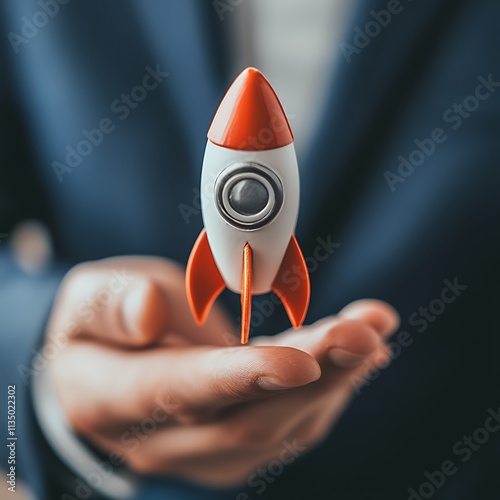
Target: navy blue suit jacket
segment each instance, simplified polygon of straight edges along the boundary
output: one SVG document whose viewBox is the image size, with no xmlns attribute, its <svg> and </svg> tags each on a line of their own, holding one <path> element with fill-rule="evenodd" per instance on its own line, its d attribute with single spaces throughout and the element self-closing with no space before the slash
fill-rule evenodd
<svg viewBox="0 0 500 500">
<path fill-rule="evenodd" d="M 452 460 L 457 470 L 434 493 L 434 498 L 459 500 L 497 498 L 500 434 L 491 431 L 486 442 L 468 453 L 466 444 L 455 444 L 484 425 L 490 411 L 498 412 L 500 401 L 498 389 L 500 341 L 498 313 L 499 248 L 500 68 L 500 4 L 492 0 L 403 1 L 388 25 L 377 30 L 372 13 L 398 3 L 381 0 L 359 1 L 346 29 L 322 118 L 309 152 L 301 158 L 302 195 L 297 234 L 311 269 L 312 299 L 306 322 L 334 313 L 351 300 L 369 296 L 387 300 L 400 311 L 404 334 L 394 339 L 395 358 L 390 367 L 371 375 L 324 443 L 289 466 L 262 493 L 256 485 L 246 485 L 249 498 L 296 499 L 406 499 L 426 481 L 425 473 L 440 469 L 444 460 Z M 44 449 L 29 413 L 27 391 L 17 367 L 28 366 L 41 337 L 54 294 L 65 270 L 77 262 L 124 254 L 155 254 L 185 263 L 202 224 L 197 205 L 197 190 L 206 132 L 220 99 L 234 76 L 227 73 L 225 27 L 211 1 L 70 1 L 33 35 L 24 39 L 4 36 L 1 49 L 1 95 L 0 232 L 8 234 L 19 221 L 33 217 L 45 222 L 53 236 L 57 259 L 50 268 L 35 276 L 25 275 L 12 260 L 6 244 L 0 245 L 0 368 L 3 382 L 18 385 L 18 419 L 20 472 L 41 498 L 60 498 L 49 492 L 55 472 L 44 472 Z M 22 35 L 24 15 L 30 20 L 41 7 L 36 1 L 2 2 L 1 32 Z M 211 492 L 159 478 L 149 480 L 163 498 L 235 498 L 234 492 Z M 64 169 L 68 152 L 105 119 L 103 140 Z M 261 317 L 252 333 L 273 333 L 287 328 L 288 322 L 281 308 L 268 318 L 260 297 Z M 146 82 L 152 89 L 134 107 L 115 102 L 142 82 L 148 72 L 156 74 Z M 228 293 L 223 298 L 234 317 L 238 315 L 238 302 Z"/>
</svg>

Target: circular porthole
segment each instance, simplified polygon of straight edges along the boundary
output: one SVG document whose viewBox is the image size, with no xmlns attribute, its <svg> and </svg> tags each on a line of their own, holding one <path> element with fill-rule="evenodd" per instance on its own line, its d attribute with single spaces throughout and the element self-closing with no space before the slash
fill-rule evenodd
<svg viewBox="0 0 500 500">
<path fill-rule="evenodd" d="M 276 174 L 266 167 L 255 163 L 237 163 L 225 169 L 218 177 L 215 183 L 216 204 L 220 214 L 231 225 L 239 229 L 252 230 L 263 227 L 271 222 L 279 212 L 283 203 L 283 190 L 281 182 Z"/>
</svg>

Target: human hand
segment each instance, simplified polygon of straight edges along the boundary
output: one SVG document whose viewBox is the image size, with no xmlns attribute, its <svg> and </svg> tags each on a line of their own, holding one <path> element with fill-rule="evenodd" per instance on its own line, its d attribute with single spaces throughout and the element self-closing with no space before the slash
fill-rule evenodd
<svg viewBox="0 0 500 500">
<path fill-rule="evenodd" d="M 249 346 L 227 347 L 228 333 L 235 329 L 217 306 L 202 327 L 196 326 L 189 310 L 184 287 L 184 273 L 178 266 L 164 259 L 141 257 L 120 257 L 78 265 L 70 271 L 61 286 L 48 326 L 48 338 L 72 325 L 75 331 L 64 350 L 52 362 L 50 370 L 63 411 L 76 432 L 104 450 L 121 452 L 131 470 L 147 474 L 167 474 L 210 485 L 231 485 L 245 481 L 249 474 L 279 454 L 286 439 L 296 439 L 301 445 L 309 447 L 321 441 L 345 407 L 354 390 L 348 376 L 355 374 L 362 376 L 367 362 L 386 362 L 388 354 L 383 341 L 397 326 L 399 320 L 391 307 L 378 301 L 359 301 L 348 306 L 337 316 L 323 319 L 312 325 L 271 337 L 256 338 Z M 128 276 L 121 290 L 110 282 L 113 272 Z M 154 432 L 135 433 L 145 421 L 156 423 Z"/>
</svg>

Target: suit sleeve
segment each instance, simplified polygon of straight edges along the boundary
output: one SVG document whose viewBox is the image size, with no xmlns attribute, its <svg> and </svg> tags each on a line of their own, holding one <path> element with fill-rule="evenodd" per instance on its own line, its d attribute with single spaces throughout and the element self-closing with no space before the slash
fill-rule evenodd
<svg viewBox="0 0 500 500">
<path fill-rule="evenodd" d="M 30 388 L 33 381 L 44 369 L 51 356 L 57 353 L 42 350 L 43 334 L 57 288 L 69 265 L 55 258 L 48 259 L 44 265 L 30 271 L 20 265 L 12 244 L 16 228 L 28 220 L 36 220 L 50 231 L 51 227 L 49 211 L 35 173 L 32 149 L 28 133 L 23 124 L 23 115 L 18 105 L 16 91 L 9 80 L 8 52 L 3 44 L 0 48 L 0 149 L 0 370 L 2 409 L 0 416 L 2 443 L 7 443 L 7 386 L 15 386 L 15 462 L 7 463 L 7 454 L 3 452 L 0 462 L 2 472 L 15 466 L 16 484 L 24 483 L 36 498 L 51 498 L 49 482 L 45 468 L 54 460 L 43 446 L 43 440 L 32 414 Z M 26 244 L 29 248 L 32 243 L 27 240 Z"/>
</svg>

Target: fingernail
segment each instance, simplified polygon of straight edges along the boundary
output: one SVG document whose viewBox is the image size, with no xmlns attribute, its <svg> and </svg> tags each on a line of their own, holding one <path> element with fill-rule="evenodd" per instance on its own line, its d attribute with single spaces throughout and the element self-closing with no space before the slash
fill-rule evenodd
<svg viewBox="0 0 500 500">
<path fill-rule="evenodd" d="M 354 353 L 338 347 L 334 347 L 328 351 L 328 355 L 331 361 L 336 365 L 340 367 L 346 368 L 350 368 L 359 365 L 366 357 L 366 356 Z"/>
<path fill-rule="evenodd" d="M 265 390 L 280 390 L 289 389 L 290 387 L 285 386 L 285 385 L 273 377 L 265 376 L 266 377 L 262 377 L 258 378 L 256 382 L 259 387 Z"/>
</svg>

